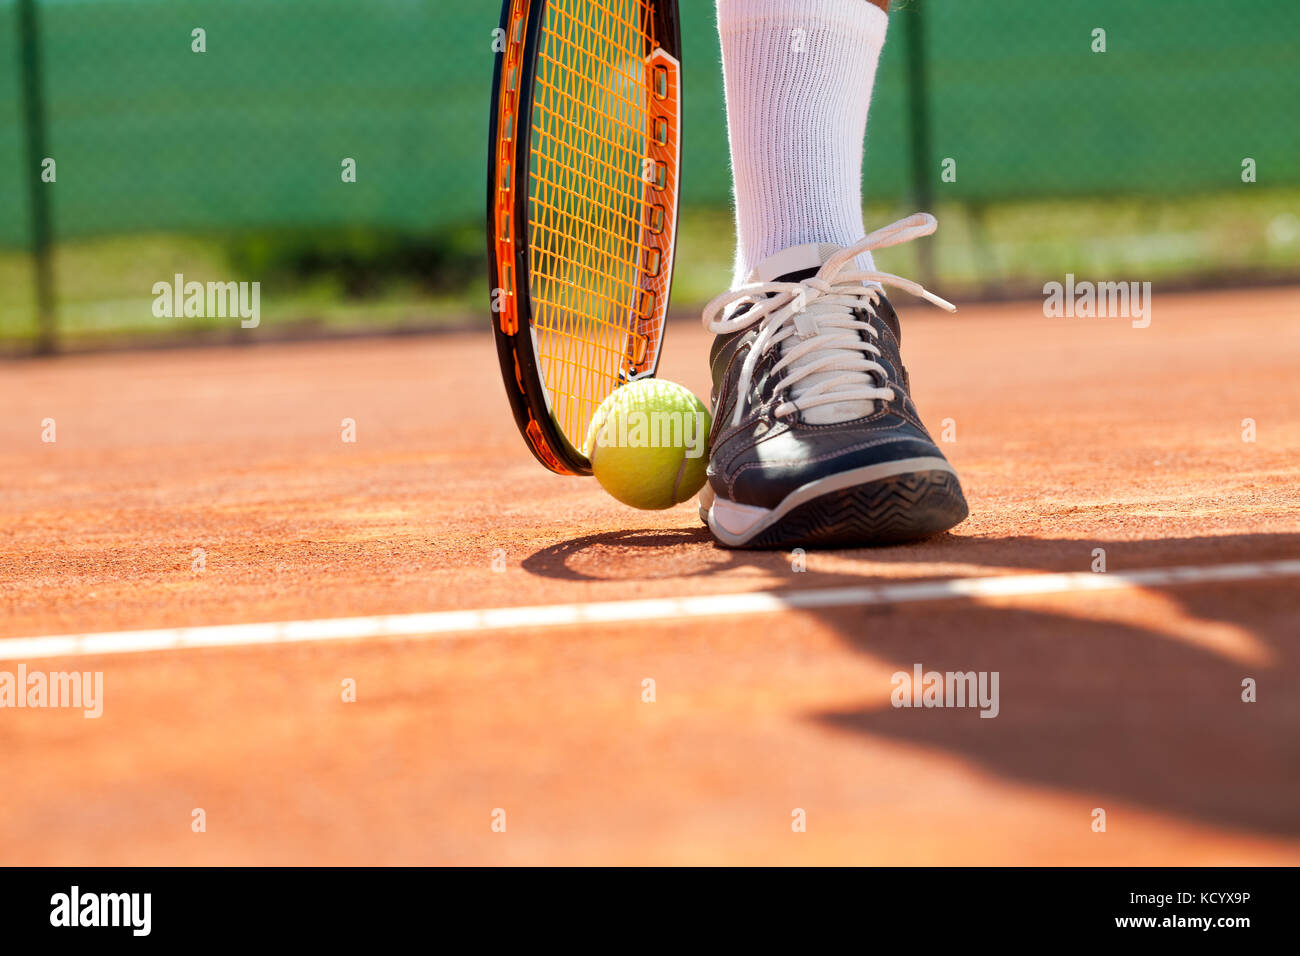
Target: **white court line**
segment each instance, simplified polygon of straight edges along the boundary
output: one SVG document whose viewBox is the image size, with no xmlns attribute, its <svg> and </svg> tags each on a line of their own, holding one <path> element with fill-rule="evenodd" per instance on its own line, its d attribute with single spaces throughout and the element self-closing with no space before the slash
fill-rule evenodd
<svg viewBox="0 0 1300 956">
<path fill-rule="evenodd" d="M 969 598 L 1008 597 L 1259 580 L 1300 575 L 1300 559 L 1278 561 L 1093 573 L 1085 572 L 1013 575 L 780 592 L 755 592 L 694 597 L 550 605 L 249 624 L 0 639 L 0 661 L 154 651 L 401 636 L 472 635 L 480 632 L 582 624 L 661 622 L 698 618 L 775 613 L 791 610 L 938 601 Z"/>
</svg>

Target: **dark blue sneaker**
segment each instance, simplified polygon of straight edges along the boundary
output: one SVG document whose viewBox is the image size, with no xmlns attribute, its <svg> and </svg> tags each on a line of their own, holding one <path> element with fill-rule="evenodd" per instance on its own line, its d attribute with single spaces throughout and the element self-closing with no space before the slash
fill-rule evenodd
<svg viewBox="0 0 1300 956">
<path fill-rule="evenodd" d="M 711 350 L 713 418 L 708 482 L 700 496 L 701 515 L 721 545 L 752 548 L 849 547 L 907 542 L 944 532 L 964 520 L 969 511 L 956 474 L 923 425 L 909 394 L 909 376 L 900 358 L 900 322 L 878 283 L 896 285 L 954 312 L 955 307 L 911 282 L 885 273 L 859 271 L 853 260 L 860 253 L 934 232 L 934 217 L 921 213 L 876 232 L 849 248 L 815 244 L 790 248 L 759 264 L 749 285 L 715 298 L 704 310 L 705 326 L 718 335 Z"/>
</svg>

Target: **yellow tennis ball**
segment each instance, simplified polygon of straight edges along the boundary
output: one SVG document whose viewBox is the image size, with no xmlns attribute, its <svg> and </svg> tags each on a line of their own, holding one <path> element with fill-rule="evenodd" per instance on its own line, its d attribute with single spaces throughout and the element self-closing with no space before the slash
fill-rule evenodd
<svg viewBox="0 0 1300 956">
<path fill-rule="evenodd" d="M 711 415 L 702 403 L 687 389 L 669 381 L 647 378 L 619 387 L 600 404 L 592 418 L 584 447 L 598 482 L 612 497 L 635 508 L 650 510 L 667 509 L 694 496 L 705 483 Z"/>
</svg>

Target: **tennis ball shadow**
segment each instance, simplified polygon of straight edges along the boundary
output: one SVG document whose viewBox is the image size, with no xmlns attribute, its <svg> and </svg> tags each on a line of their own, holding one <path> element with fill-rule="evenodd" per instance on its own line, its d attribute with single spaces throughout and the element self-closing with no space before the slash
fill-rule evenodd
<svg viewBox="0 0 1300 956">
<path fill-rule="evenodd" d="M 523 560 L 520 567 L 539 576 L 569 580 L 639 580 L 712 574 L 731 566 L 731 562 L 710 557 L 712 538 L 705 527 L 698 528 L 621 530 L 597 533 L 563 541 L 539 550 Z"/>
</svg>

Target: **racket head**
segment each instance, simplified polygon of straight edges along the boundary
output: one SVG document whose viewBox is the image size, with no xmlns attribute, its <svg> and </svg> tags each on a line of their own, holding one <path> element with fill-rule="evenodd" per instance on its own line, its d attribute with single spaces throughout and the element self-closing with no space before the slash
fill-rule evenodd
<svg viewBox="0 0 1300 956">
<path fill-rule="evenodd" d="M 502 374 L 518 428 L 537 459 L 555 473 L 580 475 L 592 473 L 582 445 L 595 407 L 620 384 L 656 374 L 671 286 L 677 228 L 681 148 L 680 30 L 676 0 L 504 0 L 491 108 L 488 175 L 488 235 L 492 317 Z"/>
</svg>

